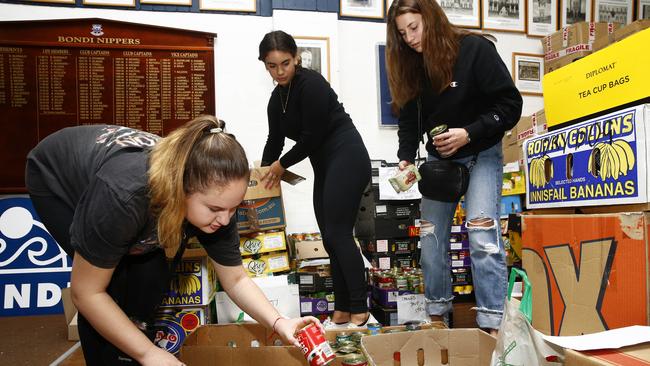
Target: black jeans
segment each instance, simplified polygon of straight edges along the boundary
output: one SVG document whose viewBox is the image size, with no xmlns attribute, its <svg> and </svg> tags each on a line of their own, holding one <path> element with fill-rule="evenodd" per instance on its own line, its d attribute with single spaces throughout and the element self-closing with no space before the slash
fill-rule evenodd
<svg viewBox="0 0 650 366">
<path fill-rule="evenodd" d="M 168 266 L 163 249 L 142 255 L 124 256 L 116 268 L 106 291 L 129 318 L 141 324 L 146 324 L 150 326 L 144 331 L 152 341 L 154 334 L 152 328 L 156 310 L 161 302 L 164 294 L 168 289 L 170 279 Z M 63 249 L 73 258 L 75 252 L 70 244 L 69 228 L 75 211 L 55 196 L 36 195 L 30 194 L 32 202 L 44 225 Z M 87 365 L 136 365 L 137 363 L 106 340 L 97 332 L 80 312 L 78 318 L 78 329 L 85 360 Z"/>
<path fill-rule="evenodd" d="M 367 284 L 362 256 L 353 238 L 353 230 L 363 192 L 371 178 L 371 168 L 369 156 L 357 129 L 349 129 L 329 137 L 322 147 L 310 157 L 315 176 L 313 199 L 315 214 L 322 237 L 325 248 L 329 255 L 335 298 L 335 310 L 354 313 L 363 313 L 368 311 L 367 300 Z"/>
</svg>

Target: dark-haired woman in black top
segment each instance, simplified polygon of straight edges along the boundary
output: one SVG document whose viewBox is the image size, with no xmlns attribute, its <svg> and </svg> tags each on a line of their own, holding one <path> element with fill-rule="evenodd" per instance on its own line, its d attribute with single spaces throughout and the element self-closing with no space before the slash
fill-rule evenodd
<svg viewBox="0 0 650 366">
<path fill-rule="evenodd" d="M 367 287 L 365 279 L 363 259 L 353 239 L 353 228 L 363 191 L 370 180 L 371 172 L 370 160 L 362 139 L 329 83 L 317 72 L 301 67 L 294 38 L 283 31 L 275 31 L 266 34 L 259 47 L 259 59 L 263 61 L 267 70 L 277 84 L 271 95 L 267 109 L 269 128 L 269 134 L 263 154 L 262 163 L 271 167 L 268 174 L 264 178 L 268 187 L 279 184 L 280 178 L 287 168 L 309 157 L 315 174 L 313 203 L 316 217 L 326 249 L 330 257 L 331 269 L 334 284 L 335 310 L 331 320 L 332 324 L 352 327 L 365 325 L 370 317 L 367 304 Z M 295 146 L 280 158 L 286 137 L 296 141 Z"/>
</svg>

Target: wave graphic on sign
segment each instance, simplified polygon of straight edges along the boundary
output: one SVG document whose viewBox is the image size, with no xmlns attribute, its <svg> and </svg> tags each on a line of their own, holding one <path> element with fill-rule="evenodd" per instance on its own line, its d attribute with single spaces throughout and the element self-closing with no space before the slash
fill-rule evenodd
<svg viewBox="0 0 650 366">
<path fill-rule="evenodd" d="M 0 274 L 10 274 L 40 272 L 57 272 L 70 271 L 70 259 L 67 255 L 59 246 L 41 222 L 35 219 L 30 200 L 26 198 L 9 198 L 0 201 Z"/>
</svg>

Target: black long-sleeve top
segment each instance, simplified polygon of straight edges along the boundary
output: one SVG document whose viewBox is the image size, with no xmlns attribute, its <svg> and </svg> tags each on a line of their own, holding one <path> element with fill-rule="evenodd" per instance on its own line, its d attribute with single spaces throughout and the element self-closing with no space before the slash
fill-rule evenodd
<svg viewBox="0 0 650 366">
<path fill-rule="evenodd" d="M 287 168 L 301 161 L 319 149 L 329 136 L 335 132 L 340 132 L 354 128 L 351 118 L 345 111 L 336 94 L 324 77 L 315 71 L 299 67 L 289 86 L 285 87 L 277 86 L 273 91 L 267 107 L 269 130 L 267 141 L 263 152 L 262 165 L 268 165 L 277 160 L 283 150 L 285 136 L 297 142 L 286 154 L 279 159 L 282 167 Z"/>
<path fill-rule="evenodd" d="M 458 150 L 451 158 L 470 156 L 493 146 L 503 139 L 504 132 L 515 126 L 520 118 L 523 101 L 506 66 L 501 59 L 493 43 L 482 36 L 468 35 L 461 40 L 459 53 L 453 69 L 452 83 L 441 93 L 437 93 L 427 86 L 420 96 L 422 108 L 421 116 L 422 122 L 422 132 L 427 134 L 432 128 L 444 123 L 450 128 L 463 128 L 468 131 L 471 142 Z M 417 97 L 402 108 L 398 122 L 398 136 L 399 140 L 398 159 L 414 162 L 421 134 L 418 133 L 418 116 Z M 429 137 L 426 146 L 427 151 L 441 159 Z"/>
</svg>

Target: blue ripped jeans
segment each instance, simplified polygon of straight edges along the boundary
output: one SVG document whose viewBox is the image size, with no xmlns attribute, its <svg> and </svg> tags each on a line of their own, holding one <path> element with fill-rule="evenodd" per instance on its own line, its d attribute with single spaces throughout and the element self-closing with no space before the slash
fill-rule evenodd
<svg viewBox="0 0 650 366">
<path fill-rule="evenodd" d="M 479 153 L 476 163 L 471 170 L 469 187 L 465 195 L 466 222 L 469 238 L 472 276 L 477 306 L 477 322 L 480 328 L 499 329 L 507 288 L 507 271 L 504 248 L 501 236 L 499 221 L 502 183 L 502 157 L 501 142 L 494 146 Z M 423 272 L 428 315 L 444 315 L 452 310 L 452 286 L 450 270 L 449 251 L 450 228 L 457 203 L 441 202 L 423 198 L 421 205 L 422 215 L 420 236 L 421 240 L 421 265 Z M 469 156 L 455 160 L 469 166 L 473 157 Z M 435 156 L 429 155 L 428 160 L 435 160 Z"/>
</svg>

